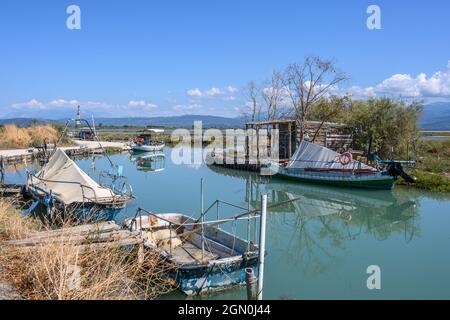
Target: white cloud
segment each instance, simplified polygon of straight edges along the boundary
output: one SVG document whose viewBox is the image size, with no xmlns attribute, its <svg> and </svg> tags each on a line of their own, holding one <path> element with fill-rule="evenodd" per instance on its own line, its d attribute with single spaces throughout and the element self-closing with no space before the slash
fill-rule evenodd
<svg viewBox="0 0 450 320">
<path fill-rule="evenodd" d="M 201 97 L 203 95 L 199 88 L 194 88 L 196 89 L 191 89 L 187 91 L 187 93 L 189 96 L 196 97 Z"/>
<path fill-rule="evenodd" d="M 146 116 L 150 116 L 158 106 L 143 100 L 131 100 L 126 104 L 113 104 L 95 101 L 80 101 L 76 99 L 56 99 L 45 102 L 38 101 L 37 99 L 32 99 L 26 102 L 20 102 L 12 104 L 9 108 L 4 108 L 0 109 L 0 117 L 8 118 L 19 117 L 36 117 L 54 119 L 71 118 L 76 115 L 77 106 L 80 105 L 83 116 L 89 117 L 92 115 L 99 117 L 108 117 L 127 116 L 131 117 Z"/>
<path fill-rule="evenodd" d="M 212 88 L 210 89 L 206 91 L 205 90 L 205 95 L 208 96 L 214 96 L 223 94 L 223 91 L 221 89 L 217 88 Z"/>
<path fill-rule="evenodd" d="M 43 103 L 35 99 L 32 99 L 26 102 L 22 102 L 16 103 L 11 105 L 11 107 L 15 109 L 28 108 L 41 109 L 45 109 L 46 107 Z"/>
<path fill-rule="evenodd" d="M 231 86 L 226 86 L 228 87 L 224 87 L 226 88 L 224 89 L 230 93 L 234 93 L 238 91 L 239 90 L 235 87 Z"/>
<path fill-rule="evenodd" d="M 209 97 L 222 96 L 222 95 L 235 93 L 239 90 L 235 87 L 230 85 L 223 88 L 212 87 L 203 91 L 198 88 L 188 90 L 187 93 L 188 96 L 200 98 L 201 97 Z"/>
<path fill-rule="evenodd" d="M 145 109 L 152 109 L 157 108 L 159 107 L 155 104 L 149 103 L 143 100 L 131 100 L 128 102 L 128 106 L 133 107 L 141 107 Z"/>
<path fill-rule="evenodd" d="M 64 99 L 55 99 L 57 100 L 52 100 L 48 102 L 49 105 L 56 106 L 65 106 L 69 105 L 74 106 L 76 106 L 80 103 L 76 100 L 72 100 L 68 101 Z"/>
<path fill-rule="evenodd" d="M 400 96 L 410 98 L 450 98 L 450 70 L 436 72 L 429 77 L 425 73 L 421 73 L 414 77 L 409 74 L 395 74 L 375 86 L 368 87 L 364 88 L 356 86 L 350 88 L 349 93 L 355 96 L 364 97 L 368 97 L 380 95 L 393 96 Z"/>
<path fill-rule="evenodd" d="M 204 107 L 203 106 L 199 104 L 178 104 L 173 107 L 174 110 L 179 111 L 187 111 L 196 109 L 200 109 Z"/>
</svg>

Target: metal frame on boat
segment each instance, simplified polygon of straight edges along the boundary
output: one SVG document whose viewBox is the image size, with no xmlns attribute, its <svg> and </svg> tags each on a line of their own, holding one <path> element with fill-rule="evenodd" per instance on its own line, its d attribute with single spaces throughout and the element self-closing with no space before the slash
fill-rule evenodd
<svg viewBox="0 0 450 320">
<path fill-rule="evenodd" d="M 86 221 L 99 220 L 110 220 L 126 206 L 127 202 L 134 198 L 131 187 L 125 181 L 118 189 L 117 181 L 123 179 L 121 166 L 114 165 L 108 155 L 104 152 L 111 166 L 110 172 L 101 172 L 99 177 L 108 177 L 112 180 L 110 185 L 102 184 L 93 180 L 89 175 L 79 168 L 76 163 L 58 146 L 72 121 L 78 123 L 84 122 L 92 130 L 89 122 L 83 119 L 68 120 L 53 150 L 45 154 L 45 159 L 41 159 L 43 164 L 41 170 L 35 174 L 27 170 L 27 181 L 23 191 L 24 195 L 32 197 L 36 202 L 44 205 L 51 218 L 56 218 L 57 214 Z M 97 135 L 95 135 L 100 148 L 104 151 L 103 147 L 98 139 Z M 30 207 L 35 208 L 35 203 Z"/>
<path fill-rule="evenodd" d="M 259 247 L 256 243 L 256 221 L 260 216 L 257 209 L 252 211 L 245 208 L 222 201 L 217 199 L 207 210 L 202 213 L 200 219 L 195 219 L 185 214 L 175 213 L 155 214 L 141 208 L 138 209 L 134 218 L 125 220 L 125 225 L 132 231 L 140 230 L 145 241 L 143 245 L 152 250 L 159 250 L 161 257 L 177 267 L 168 274 L 176 282 L 178 289 L 187 295 L 197 295 L 220 291 L 245 284 L 246 278 L 246 269 L 250 268 L 256 272 L 260 254 Z M 220 225 L 226 223 L 235 223 L 240 220 L 244 220 L 248 222 L 247 241 L 218 227 Z M 231 217 L 220 219 L 220 204 L 227 205 L 247 212 Z M 212 208 L 216 208 L 216 219 L 212 221 L 205 221 L 204 217 Z M 253 241 L 251 241 L 251 221 L 255 221 L 253 232 Z"/>
<path fill-rule="evenodd" d="M 76 218 L 86 220 L 112 219 L 133 197 L 130 187 L 125 182 L 120 190 L 116 188 L 108 186 L 102 185 L 96 182 L 77 166 L 61 149 L 57 149 L 40 171 L 36 174 L 27 171 L 27 180 L 25 193 L 45 206 L 48 212 L 53 216 L 56 208 L 61 213 L 71 214 Z"/>
</svg>

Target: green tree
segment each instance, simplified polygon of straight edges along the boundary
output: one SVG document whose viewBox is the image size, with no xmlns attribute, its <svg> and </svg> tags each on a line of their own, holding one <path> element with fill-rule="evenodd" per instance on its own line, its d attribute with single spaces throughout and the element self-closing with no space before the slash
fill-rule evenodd
<svg viewBox="0 0 450 320">
<path fill-rule="evenodd" d="M 418 121 L 422 113 L 423 107 L 422 102 L 415 101 L 410 103 L 407 103 L 401 100 L 395 100 L 385 97 L 383 98 L 374 98 L 367 100 L 355 100 L 351 102 L 344 116 L 344 122 L 355 128 L 355 147 L 362 150 L 367 150 L 370 141 L 372 138 L 372 152 L 377 152 L 382 158 L 390 157 L 392 149 L 397 156 L 404 156 L 407 146 L 411 146 L 411 143 L 417 139 L 419 134 L 419 126 Z"/>
</svg>

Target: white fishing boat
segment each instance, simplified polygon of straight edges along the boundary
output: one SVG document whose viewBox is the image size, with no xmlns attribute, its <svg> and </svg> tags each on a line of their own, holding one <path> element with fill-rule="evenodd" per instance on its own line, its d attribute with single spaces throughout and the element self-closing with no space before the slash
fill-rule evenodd
<svg viewBox="0 0 450 320">
<path fill-rule="evenodd" d="M 131 147 L 133 151 L 144 152 L 149 152 L 162 150 L 165 147 L 165 143 L 161 141 L 157 141 L 152 139 L 152 136 L 156 133 L 162 133 L 165 131 L 162 129 L 146 129 L 142 131 L 141 131 L 139 135 L 135 138 L 134 142 L 131 146 Z"/>
<path fill-rule="evenodd" d="M 113 169 L 118 172 L 111 172 L 118 177 L 112 185 L 103 185 L 95 181 L 72 161 L 63 150 L 57 148 L 46 164 L 35 174 L 28 172 L 26 187 L 24 192 L 39 202 L 46 206 L 49 213 L 57 212 L 62 214 L 68 212 L 72 212 L 74 217 L 82 219 L 99 220 L 112 220 L 118 212 L 120 212 L 133 197 L 131 191 L 131 187 L 124 182 L 120 188 L 118 179 L 122 170 L 120 166 L 113 166 Z"/>
</svg>

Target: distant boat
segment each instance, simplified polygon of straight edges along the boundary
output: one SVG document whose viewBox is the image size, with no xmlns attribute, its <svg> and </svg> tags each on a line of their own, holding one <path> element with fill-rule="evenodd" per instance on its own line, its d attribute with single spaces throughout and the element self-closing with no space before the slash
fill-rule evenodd
<svg viewBox="0 0 450 320">
<path fill-rule="evenodd" d="M 276 177 L 305 182 L 347 187 L 379 189 L 392 189 L 397 181 L 397 177 L 401 176 L 412 182 L 414 178 L 406 174 L 399 162 L 393 161 L 386 165 L 383 171 L 353 159 L 351 153 L 348 152 L 341 154 L 322 146 L 305 141 L 302 141 L 299 145 L 296 152 L 285 166 L 272 163 L 267 165 L 274 170 Z"/>
<path fill-rule="evenodd" d="M 162 133 L 165 131 L 162 129 L 147 129 L 143 131 L 135 138 L 134 142 L 131 146 L 132 150 L 135 151 L 147 152 L 156 151 L 162 150 L 165 146 L 165 143 L 160 141 L 156 141 L 152 139 L 153 134 L 156 133 Z"/>
<path fill-rule="evenodd" d="M 126 220 L 125 224 L 132 230 L 142 230 L 145 241 L 144 245 L 150 249 L 159 250 L 161 257 L 175 265 L 175 269 L 168 274 L 175 281 L 179 290 L 190 296 L 218 291 L 245 284 L 245 268 L 253 268 L 256 273 L 258 258 L 258 247 L 254 244 L 233 235 L 217 227 L 217 221 L 204 222 L 204 242 L 200 231 L 201 223 L 189 216 L 177 213 L 166 213 L 146 215 Z M 205 246 L 202 251 L 202 242 Z"/>
</svg>

